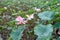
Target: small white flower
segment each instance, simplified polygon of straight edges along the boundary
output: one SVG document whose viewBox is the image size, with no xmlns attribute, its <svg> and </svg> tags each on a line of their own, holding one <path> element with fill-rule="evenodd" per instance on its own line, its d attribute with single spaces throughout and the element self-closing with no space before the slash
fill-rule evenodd
<svg viewBox="0 0 60 40">
<path fill-rule="evenodd" d="M 4 9 L 7 9 L 7 7 L 4 7 Z"/>
<path fill-rule="evenodd" d="M 45 2 L 48 3 L 48 1 Z"/>
<path fill-rule="evenodd" d="M 49 10 L 52 8 L 48 7 Z"/>
<path fill-rule="evenodd" d="M 34 14 L 30 14 L 32 15 L 25 15 L 28 17 L 27 20 L 30 20 L 34 18 Z"/>
<path fill-rule="evenodd" d="M 35 11 L 38 12 L 42 11 L 41 10 L 41 9 L 35 7 Z"/>
<path fill-rule="evenodd" d="M 60 5 L 58 2 L 57 5 Z"/>
</svg>

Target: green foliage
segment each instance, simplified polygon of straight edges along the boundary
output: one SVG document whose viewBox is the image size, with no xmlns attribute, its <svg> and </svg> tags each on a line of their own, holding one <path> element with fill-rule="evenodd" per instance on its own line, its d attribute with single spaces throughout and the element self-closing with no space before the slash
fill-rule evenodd
<svg viewBox="0 0 60 40">
<path fill-rule="evenodd" d="M 36 40 L 50 40 L 51 35 L 53 31 L 53 28 L 51 24 L 43 25 L 44 24 L 39 24 L 35 26 L 34 31 L 35 34 L 39 36 L 38 37 Z"/>
<path fill-rule="evenodd" d="M 20 5 L 18 4 L 23 4 L 27 6 L 28 7 L 37 7 L 41 8 L 44 7 L 55 4 L 60 1 L 58 0 L 43 0 L 45 1 L 41 0 L 4 0 L 6 1 L 2 0 L 1 4 L 10 6 L 15 5 L 17 7 Z"/>
<path fill-rule="evenodd" d="M 6 10 L 4 8 L 0 8 L 0 14 Z"/>
<path fill-rule="evenodd" d="M 10 26 L 15 26 L 15 22 L 17 21 L 13 20 L 6 23 Z"/>
<path fill-rule="evenodd" d="M 23 40 L 21 37 L 22 37 L 22 34 L 24 34 L 23 31 L 25 32 L 26 31 L 26 33 L 28 35 L 28 37 L 34 38 L 30 40 L 33 40 L 35 38 L 31 37 L 33 35 L 34 36 L 34 35 L 37 35 L 38 36 L 37 39 L 34 40 L 50 40 L 52 34 L 54 29 L 53 29 L 54 26 L 56 29 L 57 27 L 60 28 L 60 0 L 1 0 L 1 2 L 0 2 L 0 30 L 2 30 L 3 28 L 6 28 L 9 29 L 11 27 L 12 31 L 10 35 L 9 40 L 20 40 L 21 39 Z M 22 18 L 26 18 L 26 19 L 23 20 L 27 20 L 27 24 L 24 24 L 25 26 L 18 25 L 16 24 L 16 20 L 15 20 L 17 16 L 21 16 Z M 32 20 L 27 20 L 28 18 L 31 18 L 31 16 L 27 18 L 27 15 L 34 14 L 34 18 L 32 18 Z M 57 38 L 56 40 L 59 40 L 60 38 Z M 24 29 L 25 26 L 27 27 Z M 40 9 L 40 11 L 38 9 Z M 37 12 L 38 10 L 39 12 Z M 33 32 L 33 30 L 35 31 Z M 37 14 L 35 15 L 35 14 Z M 37 24 L 35 25 L 35 24 Z M 25 30 L 25 29 L 27 29 Z M 31 34 L 31 33 L 33 33 Z M 35 9 L 36 8 L 36 9 Z M 37 11 L 36 11 L 37 10 Z M 3 26 L 3 27 L 2 27 Z M 16 26 L 17 26 L 17 27 Z M 8 28 L 7 28 L 8 27 Z"/>
</svg>

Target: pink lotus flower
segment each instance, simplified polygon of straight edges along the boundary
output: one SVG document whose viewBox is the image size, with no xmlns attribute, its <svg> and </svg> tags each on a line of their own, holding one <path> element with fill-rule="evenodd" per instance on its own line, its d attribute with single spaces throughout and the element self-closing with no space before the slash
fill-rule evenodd
<svg viewBox="0 0 60 40">
<path fill-rule="evenodd" d="M 19 25 L 20 24 L 26 24 L 28 22 L 24 20 L 25 19 L 20 16 L 17 16 L 16 20 L 17 22 L 15 23 Z"/>
</svg>

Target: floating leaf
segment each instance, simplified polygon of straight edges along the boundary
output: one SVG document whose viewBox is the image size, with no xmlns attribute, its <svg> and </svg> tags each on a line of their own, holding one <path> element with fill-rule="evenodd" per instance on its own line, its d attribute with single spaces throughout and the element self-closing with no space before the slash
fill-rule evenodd
<svg viewBox="0 0 60 40">
<path fill-rule="evenodd" d="M 59 37 L 55 40 L 60 40 L 60 37 Z"/>
<path fill-rule="evenodd" d="M 54 12 L 45 11 L 46 12 L 39 13 L 38 15 L 40 19 L 41 17 L 41 20 L 52 20 L 53 18 Z"/>
<path fill-rule="evenodd" d="M 12 30 L 11 34 L 10 35 L 13 40 L 20 40 L 22 36 L 22 34 L 24 30 L 24 26 L 21 26 L 16 29 Z"/>
<path fill-rule="evenodd" d="M 60 27 L 60 22 L 57 22 L 57 24 L 56 22 L 54 26 L 56 27 Z"/>
<path fill-rule="evenodd" d="M 38 24 L 34 29 L 34 33 L 39 36 L 38 37 L 36 40 L 49 40 L 53 31 L 53 28 L 51 24 L 46 25 L 40 24 Z"/>
</svg>

